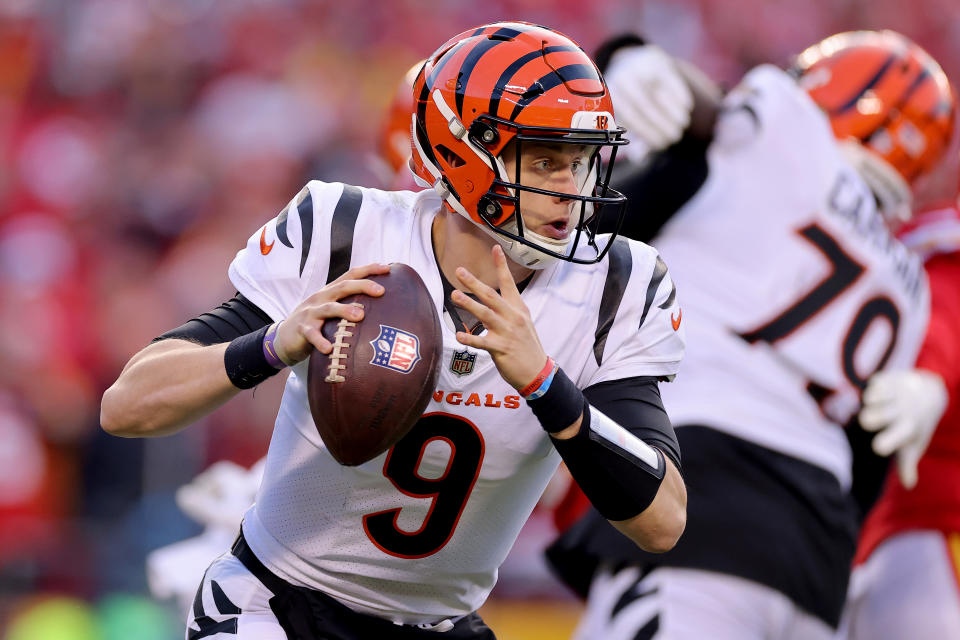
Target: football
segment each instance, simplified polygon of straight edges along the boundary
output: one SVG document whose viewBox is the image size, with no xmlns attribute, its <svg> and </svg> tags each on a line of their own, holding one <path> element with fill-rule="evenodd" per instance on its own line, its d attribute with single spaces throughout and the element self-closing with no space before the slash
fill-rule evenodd
<svg viewBox="0 0 960 640">
<path fill-rule="evenodd" d="M 310 408 L 317 430 L 331 454 L 342 465 L 355 466 L 375 458 L 399 441 L 417 422 L 430 400 L 436 385 L 442 351 L 442 338 L 440 321 L 429 292 L 419 275 L 408 265 L 393 262 L 389 273 L 368 277 L 384 286 L 385 292 L 379 297 L 356 295 L 345 297 L 341 302 L 363 305 L 364 318 L 356 323 L 343 319 L 326 321 L 321 332 L 334 346 L 330 355 L 314 351 L 308 362 L 308 395 Z"/>
</svg>

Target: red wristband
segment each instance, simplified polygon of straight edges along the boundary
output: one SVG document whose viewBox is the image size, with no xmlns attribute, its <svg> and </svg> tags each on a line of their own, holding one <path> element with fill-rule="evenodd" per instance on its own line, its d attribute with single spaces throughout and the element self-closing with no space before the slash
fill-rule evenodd
<svg viewBox="0 0 960 640">
<path fill-rule="evenodd" d="M 526 397 L 538 389 L 541 384 L 549 377 L 555 366 L 555 362 L 548 356 L 546 364 L 533 381 L 523 388 L 519 392 L 522 397 Z"/>
</svg>

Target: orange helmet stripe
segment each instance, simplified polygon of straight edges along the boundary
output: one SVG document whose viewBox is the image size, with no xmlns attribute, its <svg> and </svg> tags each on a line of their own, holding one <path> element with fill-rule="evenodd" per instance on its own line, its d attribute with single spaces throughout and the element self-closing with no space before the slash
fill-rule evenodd
<svg viewBox="0 0 960 640">
<path fill-rule="evenodd" d="M 547 54 L 559 51 L 578 51 L 578 48 L 570 46 L 551 46 L 538 51 L 533 51 L 523 55 L 506 68 L 498 79 L 491 95 L 489 113 L 493 115 L 498 115 L 501 97 L 506 87 L 520 70 L 525 65 L 532 60 L 546 56 Z"/>
<path fill-rule="evenodd" d="M 576 80 L 596 80 L 599 87 L 603 86 L 597 69 L 593 65 L 579 64 L 574 64 L 561 67 L 544 76 L 537 80 L 534 86 L 538 86 L 542 89 L 537 92 L 528 91 L 517 101 L 509 119 L 514 121 L 522 110 L 532 102 L 545 94 L 550 90 L 562 84 L 567 84 Z"/>
<path fill-rule="evenodd" d="M 828 113 L 832 116 L 840 115 L 856 106 L 858 102 L 866 92 L 876 86 L 887 73 L 897 59 L 897 55 L 888 56 L 874 76 L 867 81 L 863 86 L 853 93 L 849 99 L 838 107 L 831 109 Z"/>
<path fill-rule="evenodd" d="M 512 25 L 508 27 L 503 27 L 490 34 L 486 38 L 475 45 L 467 55 L 461 65 L 460 76 L 455 94 L 458 115 L 463 116 L 463 105 L 466 88 L 476 64 L 484 54 L 501 43 L 508 42 L 521 33 L 534 28 L 521 25 Z"/>
</svg>

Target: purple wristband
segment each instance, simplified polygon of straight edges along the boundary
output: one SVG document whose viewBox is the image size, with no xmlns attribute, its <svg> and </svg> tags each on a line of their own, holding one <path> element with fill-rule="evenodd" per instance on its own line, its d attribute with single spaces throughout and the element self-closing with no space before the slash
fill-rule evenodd
<svg viewBox="0 0 960 640">
<path fill-rule="evenodd" d="M 279 322 L 271 325 L 264 336 L 262 344 L 262 348 L 264 356 L 267 362 L 276 369 L 280 370 L 287 366 L 276 354 L 274 343 L 279 325 Z"/>
</svg>

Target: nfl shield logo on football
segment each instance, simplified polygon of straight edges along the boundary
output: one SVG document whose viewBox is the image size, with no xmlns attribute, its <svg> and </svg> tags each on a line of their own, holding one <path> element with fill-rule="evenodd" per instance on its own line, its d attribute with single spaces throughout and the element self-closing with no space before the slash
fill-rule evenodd
<svg viewBox="0 0 960 640">
<path fill-rule="evenodd" d="M 404 374 L 409 373 L 420 359 L 419 348 L 419 339 L 415 334 L 389 326 L 380 325 L 380 335 L 369 343 L 374 347 L 374 356 L 370 363 L 379 366 Z"/>
<path fill-rule="evenodd" d="M 467 375 L 472 373 L 477 354 L 465 349 L 462 351 L 454 351 L 450 367 L 451 371 L 460 376 Z"/>
</svg>

